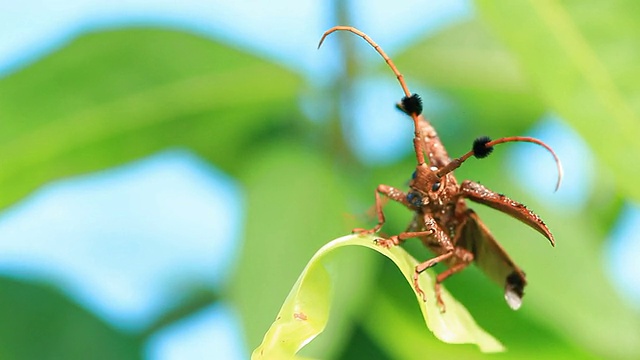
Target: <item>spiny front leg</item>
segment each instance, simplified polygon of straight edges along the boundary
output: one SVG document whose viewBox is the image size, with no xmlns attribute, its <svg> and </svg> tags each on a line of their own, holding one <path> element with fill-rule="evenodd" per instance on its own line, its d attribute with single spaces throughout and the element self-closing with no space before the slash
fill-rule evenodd
<svg viewBox="0 0 640 360">
<path fill-rule="evenodd" d="M 385 222 L 385 217 L 382 208 L 383 204 L 380 195 L 381 194 L 385 195 L 388 198 L 395 201 L 403 204 L 408 207 L 407 196 L 404 192 L 393 187 L 386 185 L 380 185 L 376 188 L 375 195 L 375 204 L 376 212 L 378 220 L 378 224 L 374 228 L 370 229 L 366 229 L 358 228 L 352 230 L 353 233 L 361 234 L 364 235 L 376 233 L 378 232 Z"/>
</svg>

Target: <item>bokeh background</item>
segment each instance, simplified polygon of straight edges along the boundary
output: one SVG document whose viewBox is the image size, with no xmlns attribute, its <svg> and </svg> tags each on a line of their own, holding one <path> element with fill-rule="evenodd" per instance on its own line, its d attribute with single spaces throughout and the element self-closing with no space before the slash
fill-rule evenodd
<svg viewBox="0 0 640 360">
<path fill-rule="evenodd" d="M 534 231 L 502 214 L 473 205 L 498 239 L 527 273 L 530 282 L 522 309 L 513 313 L 502 300 L 501 289 L 473 268 L 451 278 L 446 285 L 484 327 L 510 349 L 494 358 L 640 358 L 640 213 L 639 209 L 640 139 L 640 22 L 635 1 L 551 1 L 543 2 L 441 1 L 184 1 L 27 0 L 0 3 L 0 241 L 0 359 L 244 359 L 257 346 L 305 263 L 321 245 L 356 228 L 372 225 L 373 190 L 379 182 L 404 188 L 413 170 L 411 122 L 393 108 L 403 92 L 377 53 L 353 34 L 334 34 L 316 51 L 321 32 L 337 24 L 353 25 L 368 33 L 393 57 L 412 90 L 422 95 L 427 113 L 453 157 L 465 152 L 477 136 L 532 135 L 554 146 L 565 166 L 565 184 L 554 194 L 555 166 L 546 151 L 527 144 L 502 145 L 488 160 L 471 160 L 455 173 L 459 179 L 473 179 L 524 203 L 543 217 L 556 236 L 556 249 Z M 304 351 L 307 355 L 329 359 L 485 358 L 473 346 L 440 344 L 426 329 L 410 289 L 391 263 L 367 250 L 351 249 L 341 253 L 340 278 L 329 328 Z M 386 234 L 402 232 L 412 215 L 396 204 L 388 204 Z M 415 242 L 406 245 L 419 259 L 431 256 Z"/>
</svg>

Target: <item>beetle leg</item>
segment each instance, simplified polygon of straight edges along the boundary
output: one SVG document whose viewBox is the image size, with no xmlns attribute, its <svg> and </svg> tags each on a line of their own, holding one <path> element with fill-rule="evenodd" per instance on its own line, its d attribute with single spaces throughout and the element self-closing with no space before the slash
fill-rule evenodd
<svg viewBox="0 0 640 360">
<path fill-rule="evenodd" d="M 376 233 L 378 232 L 385 222 L 385 217 L 382 208 L 383 204 L 380 195 L 381 194 L 385 195 L 388 198 L 395 201 L 403 204 L 408 207 L 407 196 L 404 192 L 393 187 L 386 185 L 378 185 L 375 192 L 375 204 L 376 212 L 378 219 L 378 223 L 375 227 L 371 229 L 367 229 L 357 228 L 352 230 L 353 234 L 354 233 L 365 235 Z"/>
<path fill-rule="evenodd" d="M 404 232 L 397 235 L 392 236 L 388 239 L 376 239 L 376 244 L 377 244 L 386 248 L 391 248 L 391 247 L 399 245 L 407 239 L 412 238 L 418 238 L 423 236 L 427 236 L 433 234 L 433 231 L 429 230 L 428 231 L 412 232 Z"/>
<path fill-rule="evenodd" d="M 440 262 L 449 258 L 454 254 L 453 250 L 450 251 L 445 253 L 441 255 L 435 257 L 417 265 L 415 268 L 414 276 L 413 281 L 414 279 L 414 287 L 416 292 L 420 294 L 424 302 L 428 301 L 424 292 L 420 287 L 419 282 L 419 275 L 426 270 L 434 266 Z M 439 292 L 435 295 L 439 298 Z M 442 300 L 438 300 L 439 304 Z"/>
<path fill-rule="evenodd" d="M 446 310 L 446 307 L 444 303 L 441 298 L 441 283 L 445 280 L 452 275 L 461 271 L 467 267 L 472 262 L 474 257 L 472 253 L 462 248 L 456 248 L 455 253 L 456 257 L 462 261 L 449 268 L 436 276 L 435 287 L 436 298 L 441 311 L 443 314 Z"/>
<path fill-rule="evenodd" d="M 454 251 L 455 249 L 448 235 L 440 227 L 432 216 L 428 214 L 424 214 L 423 216 L 424 224 L 424 228 L 431 233 L 429 237 L 431 238 L 426 241 L 432 240 L 431 241 L 435 240 L 435 244 L 441 248 L 441 250 L 437 251 L 440 255 L 419 264 L 415 267 L 414 276 L 414 287 L 417 293 L 421 294 L 423 301 L 426 301 L 426 297 L 419 284 L 419 275 L 426 270 L 434 266 L 440 262 L 448 259 L 454 255 Z"/>
</svg>

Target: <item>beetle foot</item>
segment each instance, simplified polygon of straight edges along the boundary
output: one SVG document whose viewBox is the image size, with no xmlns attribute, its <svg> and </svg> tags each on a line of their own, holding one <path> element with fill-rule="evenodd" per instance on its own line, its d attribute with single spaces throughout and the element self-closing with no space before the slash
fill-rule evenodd
<svg viewBox="0 0 640 360">
<path fill-rule="evenodd" d="M 423 301 L 424 302 L 428 301 L 427 300 L 426 296 L 423 290 L 420 288 L 419 281 L 418 281 L 420 273 L 416 271 L 414 273 L 414 287 L 416 291 L 421 297 Z"/>
<path fill-rule="evenodd" d="M 443 315 L 446 311 L 446 307 L 445 304 L 442 299 L 439 291 L 437 291 L 436 294 L 436 300 L 441 313 L 443 313 Z"/>
<path fill-rule="evenodd" d="M 376 244 L 388 249 L 389 248 L 399 245 L 400 241 L 399 242 L 398 236 L 393 236 L 388 239 L 380 238 L 378 238 L 374 240 Z"/>
</svg>

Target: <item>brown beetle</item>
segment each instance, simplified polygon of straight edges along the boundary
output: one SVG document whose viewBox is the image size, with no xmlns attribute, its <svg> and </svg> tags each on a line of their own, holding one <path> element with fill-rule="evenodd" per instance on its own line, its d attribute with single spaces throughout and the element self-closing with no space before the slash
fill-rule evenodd
<svg viewBox="0 0 640 360">
<path fill-rule="evenodd" d="M 346 26 L 336 26 L 325 32 L 320 41 L 319 48 L 328 35 L 336 31 L 348 31 L 360 36 L 366 41 L 383 57 L 398 79 L 405 95 L 398 107 L 413 119 L 415 132 L 413 141 L 417 164 L 408 193 L 387 185 L 379 185 L 375 192 L 375 207 L 379 223 L 373 229 L 354 229 L 355 233 L 366 234 L 378 233 L 385 221 L 380 194 L 402 204 L 416 213 L 406 232 L 386 238 L 376 240 L 379 245 L 386 247 L 395 246 L 410 238 L 419 238 L 436 256 L 417 265 L 414 274 L 414 288 L 426 302 L 426 297 L 418 282 L 419 274 L 443 261 L 449 268 L 436 276 L 435 288 L 436 299 L 442 311 L 446 309 L 440 295 L 440 284 L 446 279 L 474 262 L 492 279 L 505 287 L 505 300 L 512 309 L 516 310 L 521 306 L 526 282 L 525 274 L 513 261 L 474 212 L 466 206 L 465 199 L 486 205 L 516 218 L 539 232 L 555 245 L 553 236 L 540 217 L 523 205 L 472 181 L 466 180 L 459 185 L 452 172 L 471 156 L 482 158 L 488 156 L 495 145 L 507 142 L 531 142 L 545 147 L 554 157 L 558 170 L 557 190 L 562 180 L 562 166 L 554 151 L 540 140 L 528 137 L 511 137 L 494 140 L 484 137 L 475 140 L 471 151 L 458 158 L 452 160 L 447 153 L 434 128 L 422 115 L 422 104 L 418 95 L 410 93 L 402 75 L 384 51 L 367 35 L 355 28 Z"/>
</svg>

